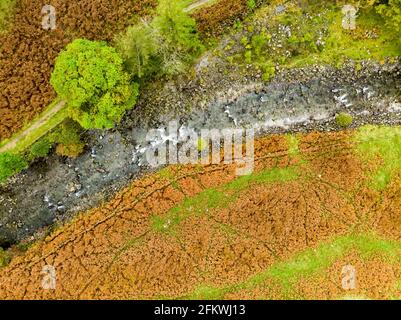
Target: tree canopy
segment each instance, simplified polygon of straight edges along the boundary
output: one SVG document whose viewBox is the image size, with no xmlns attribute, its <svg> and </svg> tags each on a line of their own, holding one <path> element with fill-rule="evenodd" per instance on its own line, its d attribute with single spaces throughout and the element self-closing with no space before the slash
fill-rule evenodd
<svg viewBox="0 0 401 320">
<path fill-rule="evenodd" d="M 68 102 L 69 113 L 72 119 L 76 120 L 83 127 L 87 129 L 94 128 L 102 129 L 113 127 L 115 123 L 120 121 L 126 110 L 130 108 L 135 104 L 138 93 L 138 85 L 135 83 L 131 84 L 129 76 L 123 69 L 123 60 L 114 48 L 110 47 L 104 42 L 96 42 L 83 39 L 77 39 L 67 46 L 65 50 L 61 52 L 56 61 L 54 70 L 51 77 L 51 83 L 60 98 Z"/>
</svg>

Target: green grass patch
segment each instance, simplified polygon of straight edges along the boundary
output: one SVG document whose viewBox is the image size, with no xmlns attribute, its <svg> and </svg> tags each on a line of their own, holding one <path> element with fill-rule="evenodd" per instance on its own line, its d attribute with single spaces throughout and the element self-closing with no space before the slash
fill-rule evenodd
<svg viewBox="0 0 401 320">
<path fill-rule="evenodd" d="M 174 179 L 175 178 L 175 174 L 174 173 L 171 169 L 170 167 L 165 167 L 157 172 L 157 174 L 160 178 L 165 179 L 170 181 Z"/>
<path fill-rule="evenodd" d="M 52 143 L 47 137 L 43 137 L 45 138 L 40 139 L 32 145 L 30 149 L 30 153 L 35 157 L 44 157 L 48 155 L 52 147 Z"/>
<path fill-rule="evenodd" d="M 368 60 L 373 59 L 377 61 L 382 61 L 386 58 L 399 56 L 401 52 L 401 45 L 399 41 L 393 41 L 397 38 L 397 34 L 386 26 L 383 18 L 373 9 L 361 11 L 356 21 L 357 30 L 347 30 L 343 28 L 342 23 L 343 14 L 340 7 L 332 7 L 325 17 L 326 21 L 330 21 L 327 38 L 322 39 L 325 43 L 321 51 L 304 54 L 290 59 L 286 64 L 286 68 L 301 67 L 319 63 L 324 63 L 334 65 L 340 67 L 347 59 L 352 59 L 356 61 Z M 370 37 L 365 36 L 368 33 L 372 33 Z"/>
<path fill-rule="evenodd" d="M 352 249 L 356 250 L 360 254 L 362 258 L 367 260 L 377 255 L 384 256 L 394 262 L 399 261 L 401 256 L 401 244 L 394 242 L 382 239 L 372 234 L 364 234 L 360 235 L 351 235 L 340 237 L 329 243 L 322 244 L 315 249 L 308 249 L 294 256 L 290 261 L 279 263 L 267 271 L 268 277 L 277 278 L 285 287 L 294 283 L 303 278 L 309 277 L 325 270 L 333 263 L 347 253 Z M 263 279 L 259 275 L 252 280 L 258 285 L 262 282 L 257 280 Z"/>
<path fill-rule="evenodd" d="M 14 14 L 15 4 L 16 4 L 16 0 L 0 0 L 0 33 L 7 31 L 9 27 L 11 21 Z"/>
<path fill-rule="evenodd" d="M 9 253 L 2 248 L 0 246 L 0 268 L 7 266 L 11 260 L 11 257 Z"/>
<path fill-rule="evenodd" d="M 228 204 L 229 197 L 222 192 L 216 189 L 208 189 L 195 196 L 185 199 L 182 204 L 171 209 L 163 216 L 152 216 L 152 229 L 159 232 L 175 233 L 174 227 L 175 227 L 188 217 L 192 215 L 200 215 L 214 208 L 221 207 Z"/>
<path fill-rule="evenodd" d="M 381 16 L 376 13 L 373 8 L 367 12 L 362 12 L 357 20 L 357 29 L 355 32 L 346 30 L 341 26 L 342 17 L 342 13 L 337 12 L 334 17 L 334 21 L 330 28 L 330 35 L 327 41 L 327 46 L 323 52 L 323 56 L 331 61 L 337 61 L 342 62 L 342 58 L 350 58 L 355 60 L 374 59 L 379 61 L 387 57 L 400 55 L 401 49 L 400 44 L 393 40 L 397 36 L 385 26 L 384 21 Z M 371 30 L 377 34 L 370 39 L 362 35 L 363 33 Z"/>
<path fill-rule="evenodd" d="M 171 209 L 165 214 L 161 216 L 152 216 L 152 229 L 158 232 L 166 232 L 175 234 L 175 228 L 184 220 L 188 217 L 194 215 L 202 215 L 214 209 L 226 207 L 236 199 L 242 191 L 246 190 L 251 184 L 273 183 L 278 182 L 283 183 L 297 179 L 299 175 L 297 166 L 288 168 L 274 168 L 250 175 L 238 177 L 233 181 L 225 185 L 218 188 L 213 188 L 207 189 L 193 197 L 187 198 L 179 205 Z"/>
<path fill-rule="evenodd" d="M 299 141 L 296 135 L 294 135 L 290 134 L 292 135 L 287 135 L 286 138 L 288 146 L 288 153 L 290 157 L 296 157 L 300 156 L 299 143 Z"/>
<path fill-rule="evenodd" d="M 389 184 L 395 173 L 401 169 L 401 127 L 397 126 L 398 127 L 375 126 L 369 125 L 360 128 L 357 130 L 355 138 L 357 145 L 357 151 L 365 161 L 374 161 L 379 156 L 383 164 L 374 172 L 372 174 L 370 181 L 371 187 L 377 190 L 382 190 Z"/>
</svg>

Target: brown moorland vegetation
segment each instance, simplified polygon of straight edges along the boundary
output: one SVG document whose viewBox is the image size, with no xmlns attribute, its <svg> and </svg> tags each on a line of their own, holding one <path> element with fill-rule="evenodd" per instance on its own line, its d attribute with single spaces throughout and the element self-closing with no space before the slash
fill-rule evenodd
<svg viewBox="0 0 401 320">
<path fill-rule="evenodd" d="M 211 5 L 201 8 L 192 15 L 197 22 L 199 32 L 204 36 L 217 36 L 222 34 L 227 27 L 232 25 L 233 22 L 244 17 L 248 13 L 247 0 L 221 0 Z"/>
<path fill-rule="evenodd" d="M 390 292 L 376 288 L 377 281 L 371 282 L 372 273 L 368 270 L 382 270 L 386 288 L 394 285 L 395 273 L 399 272 L 392 262 L 377 258 L 360 260 L 357 253 L 345 251 L 346 255 L 327 262 L 327 274 L 298 278 L 290 291 L 285 283 L 265 272 L 281 261 L 291 261 L 294 254 L 308 250 L 320 253 L 319 244 L 327 242 L 335 253 L 340 252 L 339 243 L 344 247 L 355 240 L 331 243 L 334 239 L 372 232 L 385 239 L 399 240 L 399 228 L 393 226 L 401 217 L 401 188 L 399 176 L 383 191 L 373 191 L 366 186 L 368 166 L 354 152 L 349 133 L 313 133 L 298 137 L 298 147 L 291 146 L 286 136 L 272 136 L 260 139 L 255 144 L 256 159 L 254 175 L 246 177 L 235 177 L 235 165 L 195 166 L 173 166 L 134 182 L 108 203 L 81 215 L 13 259 L 8 266 L 0 270 L 0 299 L 64 299 L 68 298 L 111 299 L 183 298 L 235 298 L 338 297 L 348 294 L 339 289 L 338 270 L 345 263 L 352 262 L 360 271 L 360 293 L 375 298 L 387 298 Z M 55 266 L 57 274 L 57 286 L 55 290 L 41 289 L 42 268 L 47 265 Z M 336 283 L 321 291 L 320 280 L 324 283 Z M 369 241 L 354 241 L 359 244 L 374 247 Z M 313 256 L 312 267 L 319 261 L 319 256 Z M 306 262 L 294 266 L 301 270 Z M 294 267 L 291 263 L 282 269 Z M 329 255 L 323 251 L 322 256 Z"/>
<path fill-rule="evenodd" d="M 51 4 L 56 8 L 56 29 L 51 31 L 42 29 L 42 18 L 41 11 L 43 3 L 36 0 L 18 0 L 11 30 L 0 35 L 0 140 L 8 138 L 20 129 L 48 106 L 55 97 L 55 93 L 49 82 L 55 59 L 59 53 L 68 43 L 77 38 L 110 41 L 130 24 L 135 16 L 149 14 L 157 4 L 156 0 L 125 1 L 119 0 L 72 1 L 56 0 Z M 197 10 L 191 15 L 197 20 L 199 32 L 205 37 L 218 36 L 237 19 L 244 17 L 248 10 L 246 0 L 222 0 Z"/>
</svg>

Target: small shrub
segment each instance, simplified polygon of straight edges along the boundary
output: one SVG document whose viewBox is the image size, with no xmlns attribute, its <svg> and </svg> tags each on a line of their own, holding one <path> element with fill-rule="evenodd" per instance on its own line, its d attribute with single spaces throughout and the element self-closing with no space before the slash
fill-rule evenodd
<svg viewBox="0 0 401 320">
<path fill-rule="evenodd" d="M 35 157 L 44 157 L 48 155 L 52 147 L 52 143 L 49 141 L 47 137 L 44 137 L 32 145 L 30 149 L 31 154 Z"/>
<path fill-rule="evenodd" d="M 251 50 L 247 50 L 244 55 L 245 61 L 247 64 L 251 64 L 252 62 L 252 52 Z"/>
<path fill-rule="evenodd" d="M 56 148 L 56 153 L 61 156 L 65 156 L 71 158 L 75 158 L 79 156 L 83 151 L 85 146 L 85 144 L 81 142 L 74 144 L 58 144 Z"/>
<path fill-rule="evenodd" d="M 4 182 L 5 181 L 10 177 L 19 172 L 27 168 L 28 164 L 21 156 L 14 154 L 6 152 L 0 154 L 0 182 Z"/>
<path fill-rule="evenodd" d="M 157 9 L 157 14 L 150 26 L 155 30 L 155 34 L 158 44 L 158 51 L 156 59 L 160 67 L 160 70 L 163 75 L 172 76 L 184 71 L 186 64 L 189 63 L 202 52 L 203 46 L 198 37 L 196 30 L 196 21 L 185 12 L 183 4 L 177 0 L 161 0 Z"/>
<path fill-rule="evenodd" d="M 341 113 L 336 116 L 335 120 L 338 126 L 345 128 L 350 126 L 353 122 L 353 117 L 350 115 L 346 113 Z"/>
<path fill-rule="evenodd" d="M 158 45 L 154 30 L 144 22 L 129 27 L 126 32 L 118 37 L 116 41 L 116 47 L 123 58 L 126 68 L 134 77 L 141 78 L 151 74 L 156 71 L 158 66 L 155 63 L 155 56 L 158 50 Z"/>
<path fill-rule="evenodd" d="M 254 0 L 247 0 L 247 6 L 250 10 L 254 10 L 256 7 L 256 1 Z"/>
</svg>

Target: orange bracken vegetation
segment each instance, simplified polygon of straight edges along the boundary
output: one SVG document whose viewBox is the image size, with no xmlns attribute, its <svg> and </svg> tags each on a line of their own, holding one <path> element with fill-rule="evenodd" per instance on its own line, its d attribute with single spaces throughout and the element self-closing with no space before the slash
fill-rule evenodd
<svg viewBox="0 0 401 320">
<path fill-rule="evenodd" d="M 235 177 L 235 165 L 193 166 L 173 166 L 134 182 L 109 202 L 78 217 L 33 246 L 25 253 L 15 257 L 8 266 L 0 270 L 0 299 L 79 299 L 144 299 L 164 297 L 175 298 L 190 296 L 201 286 L 221 287 L 234 286 L 272 266 L 275 261 L 288 259 L 295 253 L 315 246 L 334 237 L 345 235 L 351 230 L 363 231 L 374 230 L 382 236 L 397 239 L 401 232 L 400 224 L 401 208 L 395 203 L 401 203 L 399 178 L 383 192 L 364 189 L 364 165 L 353 152 L 348 132 L 324 134 L 312 133 L 299 138 L 299 155 L 289 154 L 287 138 L 280 136 L 271 136 L 256 141 L 255 176 L 273 169 L 298 168 L 299 178 L 267 183 L 243 180 Z M 254 298 L 261 295 L 280 298 L 282 293 L 274 281 L 270 279 L 270 287 L 243 289 L 228 293 L 225 298 Z M 45 265 L 55 266 L 57 273 L 57 286 L 55 290 L 41 289 L 42 269 Z M 300 282 L 298 290 L 306 297 L 314 296 L 315 285 Z M 379 262 L 372 260 L 371 265 L 377 266 Z M 219 194 L 218 203 L 212 200 Z M 323 292 L 317 292 L 316 296 L 324 296 Z M 374 296 L 381 297 L 376 290 Z M 334 264 L 330 270 L 337 270 Z M 333 295 L 341 294 L 333 290 Z M 236 189 L 240 182 L 242 187 Z"/>
</svg>

